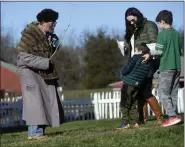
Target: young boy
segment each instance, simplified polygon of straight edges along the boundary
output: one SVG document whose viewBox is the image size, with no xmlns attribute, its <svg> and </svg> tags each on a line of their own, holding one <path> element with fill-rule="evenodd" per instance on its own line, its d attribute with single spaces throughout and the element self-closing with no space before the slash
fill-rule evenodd
<svg viewBox="0 0 185 147">
<path fill-rule="evenodd" d="M 152 63 L 152 59 L 151 59 L 146 63 L 142 63 L 143 58 L 141 57 L 145 54 L 147 54 L 151 51 L 150 50 L 146 45 L 145 43 L 141 43 L 141 44 L 136 46 L 135 51 L 135 55 L 129 60 L 127 64 L 118 74 L 118 75 L 123 82 L 124 83 L 122 91 L 124 93 L 121 98 L 121 104 L 120 102 L 121 111 L 123 116 L 122 117 L 123 123 L 116 129 L 122 129 L 129 128 L 131 124 L 134 125 L 135 128 L 140 128 L 139 121 L 137 114 L 136 101 L 136 97 L 140 89 L 140 88 L 144 83 L 147 78 L 152 76 L 153 74 Z"/>
<path fill-rule="evenodd" d="M 165 110 L 167 115 L 170 116 L 168 120 L 161 125 L 164 127 L 174 125 L 180 122 L 181 120 L 177 115 L 176 110 L 177 106 L 178 86 L 181 69 L 180 55 L 182 42 L 180 33 L 178 32 L 173 28 L 172 29 L 173 16 L 171 12 L 166 10 L 162 10 L 164 11 L 160 11 L 156 18 L 156 22 L 158 23 L 159 27 L 162 31 L 158 34 L 156 45 L 156 50 L 161 56 L 159 70 L 160 71 L 159 78 L 159 96 L 161 99 Z"/>
</svg>

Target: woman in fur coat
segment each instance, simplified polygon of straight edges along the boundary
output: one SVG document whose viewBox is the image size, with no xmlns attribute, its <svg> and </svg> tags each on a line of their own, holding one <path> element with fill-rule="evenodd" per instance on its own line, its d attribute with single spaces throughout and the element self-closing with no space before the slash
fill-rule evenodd
<svg viewBox="0 0 185 147">
<path fill-rule="evenodd" d="M 50 33 L 54 28 L 56 24 L 56 20 L 58 19 L 58 13 L 51 9 L 45 9 L 37 14 L 37 22 L 33 22 L 27 25 L 23 31 L 21 39 L 18 48 L 17 64 L 19 73 L 22 92 L 23 102 L 23 119 L 28 127 L 28 139 L 40 139 L 45 137 L 44 133 L 47 126 L 56 127 L 64 122 L 64 113 L 62 105 L 59 98 L 59 94 L 57 90 L 58 85 L 57 81 L 59 77 L 56 69 L 54 61 L 50 60 L 50 58 L 54 52 L 59 43 L 58 37 L 52 33 Z"/>
</svg>

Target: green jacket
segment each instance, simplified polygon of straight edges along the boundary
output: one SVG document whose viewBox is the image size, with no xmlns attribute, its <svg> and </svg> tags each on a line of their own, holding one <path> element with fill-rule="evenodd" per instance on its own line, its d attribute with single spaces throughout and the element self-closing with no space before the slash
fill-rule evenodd
<svg viewBox="0 0 185 147">
<path fill-rule="evenodd" d="M 118 72 L 118 75 L 121 80 L 125 83 L 134 87 L 141 87 L 144 83 L 146 79 L 151 77 L 153 76 L 152 63 L 153 65 L 152 59 L 150 60 L 146 63 L 142 63 L 142 56 L 145 54 L 137 54 L 139 55 L 134 55 L 128 62 L 121 71 L 122 72 Z"/>
<path fill-rule="evenodd" d="M 136 45 L 141 43 L 143 42 L 148 44 L 149 43 L 156 43 L 158 33 L 158 29 L 156 24 L 152 21 L 150 21 L 145 18 L 143 22 L 144 26 L 140 33 L 140 34 L 134 42 L 135 47 Z M 131 47 L 130 42 L 126 42 L 125 40 L 125 44 L 128 51 L 127 52 L 130 57 L 131 55 Z"/>
</svg>

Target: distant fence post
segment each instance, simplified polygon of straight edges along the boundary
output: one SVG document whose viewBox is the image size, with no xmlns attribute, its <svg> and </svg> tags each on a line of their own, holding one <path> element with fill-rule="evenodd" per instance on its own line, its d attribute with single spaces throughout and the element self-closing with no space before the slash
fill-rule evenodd
<svg viewBox="0 0 185 147">
<path fill-rule="evenodd" d="M 106 101 L 105 100 L 105 96 L 104 92 L 102 92 L 101 97 L 101 103 L 102 101 L 101 106 L 101 119 L 104 119 L 105 117 L 105 105 Z"/>
<path fill-rule="evenodd" d="M 108 117 L 108 105 L 109 104 L 105 103 L 105 119 L 109 118 Z M 105 97 L 105 101 L 108 101 L 108 92 L 106 92 Z"/>
<path fill-rule="evenodd" d="M 112 119 L 113 118 L 112 105 L 111 101 L 112 97 L 112 92 L 109 92 L 109 96 L 108 94 L 109 97 L 108 98 L 110 102 L 109 105 L 109 118 Z"/>
<path fill-rule="evenodd" d="M 94 111 L 95 119 L 98 120 L 100 119 L 99 115 L 98 104 L 98 94 L 96 93 L 94 93 Z"/>
<path fill-rule="evenodd" d="M 178 98 L 177 105 L 178 113 L 184 113 L 184 88 L 179 88 L 178 91 Z"/>
<path fill-rule="evenodd" d="M 22 119 L 23 105 L 23 97 L 17 97 L 18 107 L 18 111 L 19 117 L 18 115 L 20 122 L 19 121 L 20 125 L 24 125 L 25 124 L 23 120 Z"/>
</svg>

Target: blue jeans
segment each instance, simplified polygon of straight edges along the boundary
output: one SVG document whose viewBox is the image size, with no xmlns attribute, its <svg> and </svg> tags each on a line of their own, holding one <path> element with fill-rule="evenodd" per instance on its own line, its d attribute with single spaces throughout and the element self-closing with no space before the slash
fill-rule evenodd
<svg viewBox="0 0 185 147">
<path fill-rule="evenodd" d="M 28 136 L 40 136 L 44 135 L 46 126 L 44 125 L 31 125 L 29 126 L 28 127 Z"/>
</svg>

